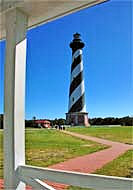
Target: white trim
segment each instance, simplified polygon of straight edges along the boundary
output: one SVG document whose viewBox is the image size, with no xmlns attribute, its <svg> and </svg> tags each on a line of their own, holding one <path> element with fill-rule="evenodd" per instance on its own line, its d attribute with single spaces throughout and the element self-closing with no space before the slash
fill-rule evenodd
<svg viewBox="0 0 133 190">
<path fill-rule="evenodd" d="M 20 176 L 19 175 L 19 179 L 24 182 L 24 183 L 33 187 L 33 189 L 34 189 L 38 190 L 36 189 L 41 190 L 56 190 L 54 188 L 45 183 L 38 179 L 34 179 L 34 178 L 27 176 L 29 177 L 25 176 L 27 177 L 22 176 L 24 177 Z M 18 176 L 18 173 L 17 174 Z"/>
<path fill-rule="evenodd" d="M 77 186 L 85 188 L 93 188 L 96 190 L 130 190 L 132 189 L 133 181 L 132 179 L 119 177 L 110 176 L 106 176 L 93 174 L 88 174 L 76 172 L 67 171 L 50 169 L 49 168 L 45 168 L 30 166 L 19 166 L 18 170 L 18 174 L 22 181 L 23 179 L 23 177 L 28 179 L 29 177 L 29 176 L 35 179 L 46 180 L 52 181 L 54 182 L 66 184 L 70 185 Z"/>
<path fill-rule="evenodd" d="M 15 171 L 17 167 L 21 164 L 25 164 L 25 134 L 24 125 L 25 103 L 25 77 L 26 55 L 26 36 L 27 16 L 20 11 L 15 9 L 8 12 L 6 16 L 6 31 L 7 35 L 6 42 L 6 55 L 5 74 L 4 97 L 4 183 L 5 189 L 14 189 L 24 190 L 25 184 L 19 181 L 19 179 L 15 175 Z"/>
<path fill-rule="evenodd" d="M 16 45 L 16 57 L 15 61 L 16 63 L 15 72 L 15 76 L 17 80 L 15 80 L 15 90 L 16 90 L 15 94 L 15 98 L 14 102 L 15 106 L 14 115 L 14 121 L 16 126 L 15 145 L 16 154 L 15 159 L 15 170 L 17 167 L 19 162 L 19 164 L 25 163 L 25 133 L 24 129 L 25 123 L 24 125 L 25 111 L 25 82 L 26 60 L 26 49 L 27 41 L 25 38 L 23 41 Z M 22 126 L 23 130 L 20 130 L 20 126 Z M 24 148 L 22 149 L 21 148 L 22 146 Z M 23 139 L 21 138 L 19 137 L 23 137 Z M 19 142 L 18 144 L 18 140 L 19 138 Z M 20 149 L 22 150 L 20 151 L 19 149 Z M 24 86 L 24 90 L 23 88 Z"/>
</svg>

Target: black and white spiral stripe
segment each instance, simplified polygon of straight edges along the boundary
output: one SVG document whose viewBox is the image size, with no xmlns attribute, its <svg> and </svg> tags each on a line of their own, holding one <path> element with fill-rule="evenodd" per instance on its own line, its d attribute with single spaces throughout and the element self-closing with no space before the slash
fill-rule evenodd
<svg viewBox="0 0 133 190">
<path fill-rule="evenodd" d="M 71 81 L 69 93 L 69 112 L 86 112 L 85 100 L 84 96 L 85 92 L 84 86 L 83 73 L 83 66 L 82 55 L 82 51 L 83 50 L 79 49 L 74 52 L 73 53 L 72 59 L 71 74 Z"/>
</svg>

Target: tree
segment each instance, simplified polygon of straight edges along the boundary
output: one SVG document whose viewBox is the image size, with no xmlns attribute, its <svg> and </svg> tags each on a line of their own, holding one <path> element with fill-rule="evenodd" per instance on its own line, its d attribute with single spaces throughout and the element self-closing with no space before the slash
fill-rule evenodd
<svg viewBox="0 0 133 190">
<path fill-rule="evenodd" d="M 32 120 L 36 120 L 36 118 L 37 117 L 33 116 Z"/>
</svg>

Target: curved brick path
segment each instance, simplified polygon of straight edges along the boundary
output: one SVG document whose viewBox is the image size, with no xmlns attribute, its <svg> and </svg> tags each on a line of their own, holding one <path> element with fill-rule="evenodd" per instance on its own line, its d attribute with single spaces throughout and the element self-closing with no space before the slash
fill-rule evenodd
<svg viewBox="0 0 133 190">
<path fill-rule="evenodd" d="M 52 166 L 50 168 L 65 170 L 81 172 L 86 173 L 90 173 L 94 172 L 98 169 L 102 167 L 106 164 L 110 162 L 125 152 L 130 149 L 133 149 L 133 145 L 128 145 L 123 143 L 115 142 L 98 138 L 89 136 L 82 135 L 66 131 L 64 133 L 77 137 L 82 139 L 94 141 L 102 144 L 111 146 L 110 148 L 106 149 L 83 156 L 82 156 L 75 158 L 69 160 Z"/>
<path fill-rule="evenodd" d="M 109 140 L 105 140 L 100 138 L 78 134 L 66 131 L 63 131 L 63 133 L 83 139 L 88 140 L 94 141 L 99 143 L 102 144 L 110 146 L 110 148 L 93 153 L 88 155 L 82 156 L 75 158 L 69 160 L 61 163 L 50 166 L 50 168 L 57 169 L 73 171 L 85 173 L 92 173 L 101 168 L 106 164 L 110 162 L 115 159 L 122 154 L 131 149 L 133 149 L 133 145 L 128 145 L 123 143 L 115 142 Z M 68 187 L 67 185 L 63 185 L 55 183 L 54 184 L 49 182 L 48 184 L 53 186 L 54 188 L 58 190 L 62 190 Z M 3 188 L 3 180 L 0 180 L 0 189 L 2 190 Z M 28 190 L 32 189 L 30 187 L 26 189 Z"/>
</svg>

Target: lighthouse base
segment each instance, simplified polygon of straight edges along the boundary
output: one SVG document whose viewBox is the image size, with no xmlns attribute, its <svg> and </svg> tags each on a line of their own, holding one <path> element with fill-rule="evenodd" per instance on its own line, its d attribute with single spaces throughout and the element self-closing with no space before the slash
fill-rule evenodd
<svg viewBox="0 0 133 190">
<path fill-rule="evenodd" d="M 73 112 L 71 113 L 66 113 L 66 123 L 67 125 L 78 126 L 90 126 L 88 120 L 88 113 L 84 112 Z"/>
</svg>

